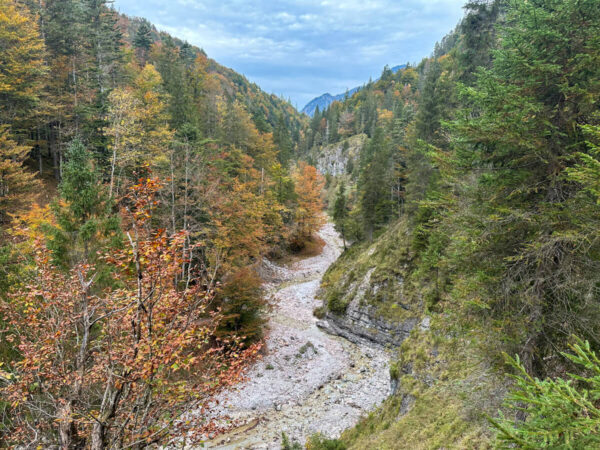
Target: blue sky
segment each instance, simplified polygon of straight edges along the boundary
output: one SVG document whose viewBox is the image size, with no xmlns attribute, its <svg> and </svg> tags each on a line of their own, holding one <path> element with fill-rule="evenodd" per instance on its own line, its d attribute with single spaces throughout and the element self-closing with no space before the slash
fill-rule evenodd
<svg viewBox="0 0 600 450">
<path fill-rule="evenodd" d="M 253 0 L 116 0 L 115 7 L 128 15 L 144 17 L 161 29 L 204 49 L 211 58 L 243 74 L 265 90 L 291 99 L 293 104 L 301 108 L 311 99 L 326 92 L 337 94 L 368 81 L 369 77 L 377 78 L 386 64 L 392 66 L 409 62 L 417 62 L 432 52 L 434 44 L 455 26 L 463 15 L 462 7 L 466 0 Z"/>
</svg>

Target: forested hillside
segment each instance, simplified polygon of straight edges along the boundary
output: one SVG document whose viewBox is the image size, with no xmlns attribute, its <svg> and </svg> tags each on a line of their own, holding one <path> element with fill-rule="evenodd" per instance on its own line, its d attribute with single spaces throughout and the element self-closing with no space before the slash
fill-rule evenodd
<svg viewBox="0 0 600 450">
<path fill-rule="evenodd" d="M 376 340 L 390 327 L 401 336 L 407 327 L 413 331 L 402 344 L 390 373 L 396 392 L 380 409 L 344 435 L 337 445 L 358 448 L 486 448 L 494 445 L 495 426 L 499 444 L 521 448 L 594 448 L 598 446 L 596 378 L 577 378 L 567 387 L 570 372 L 583 377 L 597 376 L 598 360 L 592 351 L 599 346 L 598 198 L 597 194 L 600 79 L 600 4 L 596 1 L 494 1 L 468 2 L 464 19 L 424 60 L 395 74 L 386 69 L 380 80 L 313 117 L 299 147 L 309 160 L 328 173 L 330 209 L 338 230 L 351 245 L 323 279 L 326 320 L 339 328 L 369 335 Z M 505 374 L 511 373 L 523 376 L 514 389 Z M 363 133 L 369 138 L 356 152 L 356 138 Z M 359 316 L 371 321 L 371 327 L 353 320 Z M 505 419 L 497 417 L 506 398 Z M 503 353 L 519 356 L 509 364 Z"/>
<path fill-rule="evenodd" d="M 201 411 L 221 389 L 236 382 L 261 347 L 266 306 L 258 270 L 263 257 L 302 248 L 321 224 L 320 177 L 311 166 L 291 164 L 303 119 L 289 103 L 266 93 L 240 75 L 210 60 L 201 50 L 158 31 L 146 21 L 120 16 L 103 0 L 60 0 L 41 2 L 0 0 L 0 318 L 1 446 L 31 448 L 140 448 L 183 436 L 193 441 L 214 428 Z M 181 416 L 192 409 L 198 412 L 184 421 Z"/>
<path fill-rule="evenodd" d="M 381 77 L 309 116 L 208 57 L 204 51 L 156 29 L 148 20 L 118 14 L 108 0 L 0 0 L 0 448 L 85 449 L 230 447 L 247 442 L 288 449 L 324 449 L 600 448 L 600 2 L 596 0 L 473 0 L 466 3 L 464 18 L 420 63 L 383 70 Z"/>
</svg>

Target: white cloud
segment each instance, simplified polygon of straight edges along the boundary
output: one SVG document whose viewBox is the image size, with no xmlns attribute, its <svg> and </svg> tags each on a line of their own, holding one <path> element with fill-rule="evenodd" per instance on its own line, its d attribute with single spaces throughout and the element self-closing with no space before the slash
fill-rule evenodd
<svg viewBox="0 0 600 450">
<path fill-rule="evenodd" d="M 166 31 L 203 48 L 214 59 L 239 71 L 268 91 L 289 96 L 301 106 L 311 98 L 325 92 L 338 93 L 367 81 L 370 76 L 377 77 L 385 64 L 394 65 L 409 61 L 414 62 L 431 53 L 434 44 L 455 26 L 462 14 L 463 0 L 218 0 L 175 0 L 166 6 L 161 0 L 116 0 L 116 6 L 125 13 L 145 17 Z"/>
</svg>

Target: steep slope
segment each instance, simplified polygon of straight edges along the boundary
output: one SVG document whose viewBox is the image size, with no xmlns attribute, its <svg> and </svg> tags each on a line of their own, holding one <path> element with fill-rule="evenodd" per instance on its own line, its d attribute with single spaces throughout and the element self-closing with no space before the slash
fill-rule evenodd
<svg viewBox="0 0 600 450">
<path fill-rule="evenodd" d="M 389 370 L 393 393 L 380 408 L 366 417 L 354 428 L 343 433 L 341 440 L 351 449 L 375 448 L 380 449 L 489 448 L 492 434 L 485 415 L 495 415 L 506 393 L 506 385 L 495 367 L 485 356 L 485 342 L 493 342 L 493 332 L 484 329 L 482 324 L 471 319 L 468 324 L 460 310 L 451 301 L 431 307 L 431 294 L 435 288 L 434 282 L 423 278 L 417 269 L 419 260 L 408 244 L 412 237 L 405 222 L 401 220 L 373 242 L 356 245 L 346 252 L 328 270 L 323 280 L 323 298 L 326 309 L 325 318 L 320 324 L 322 328 L 350 339 L 364 339 L 395 348 L 396 360 Z"/>
<path fill-rule="evenodd" d="M 305 105 L 301 112 L 311 117 L 313 116 L 317 108 L 321 111 L 325 110 L 329 105 L 335 101 L 341 101 L 347 96 L 351 96 L 359 90 L 360 90 L 360 87 L 356 87 L 344 93 L 336 95 L 331 95 L 330 93 L 326 93 L 320 96 L 315 98 Z"/>
<path fill-rule="evenodd" d="M 324 111 L 329 105 L 335 101 L 343 101 L 346 97 L 350 97 L 363 88 L 361 87 L 355 87 L 342 94 L 332 95 L 330 93 L 326 93 L 320 96 L 315 98 L 306 104 L 304 108 L 300 111 L 303 113 L 311 117 L 313 116 L 318 107 L 319 111 Z M 394 66 L 390 70 L 395 73 L 402 69 L 406 68 L 406 64 Z"/>
<path fill-rule="evenodd" d="M 296 136 L 305 120 L 299 112 L 287 101 L 274 94 L 265 93 L 257 84 L 251 82 L 244 76 L 208 57 L 204 50 L 158 29 L 144 19 L 135 17 L 131 18 L 125 15 L 120 15 L 120 24 L 124 39 L 131 44 L 143 23 L 150 28 L 150 37 L 156 43 L 162 43 L 170 40 L 185 53 L 194 58 L 199 55 L 207 57 L 209 73 L 215 74 L 223 95 L 230 99 L 236 99 L 242 101 L 247 107 L 258 127 L 266 121 L 269 130 L 260 131 L 269 131 L 276 126 L 280 115 L 284 116 L 287 125 L 291 132 L 292 136 Z"/>
</svg>

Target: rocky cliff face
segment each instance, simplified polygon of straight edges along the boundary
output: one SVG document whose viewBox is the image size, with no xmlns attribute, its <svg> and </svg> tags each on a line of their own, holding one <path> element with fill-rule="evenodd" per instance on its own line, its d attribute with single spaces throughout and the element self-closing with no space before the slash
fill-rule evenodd
<svg viewBox="0 0 600 450">
<path fill-rule="evenodd" d="M 399 346 L 410 334 L 416 325 L 422 321 L 423 309 L 420 297 L 408 295 L 404 283 L 409 257 L 401 238 L 405 228 L 401 225 L 393 228 L 373 244 L 362 244 L 345 253 L 328 272 L 324 279 L 322 295 L 326 308 L 325 317 L 317 324 L 325 331 L 342 336 L 354 342 L 369 341 L 385 347 Z"/>
<path fill-rule="evenodd" d="M 388 321 L 381 319 L 378 315 L 373 313 L 373 308 L 369 306 L 363 307 L 354 304 L 349 306 L 348 312 L 343 315 L 339 315 L 327 313 L 324 320 L 317 322 L 317 326 L 329 333 L 343 337 L 357 344 L 367 342 L 374 343 L 385 347 L 392 346 L 399 346 L 410 334 L 417 322 L 417 319 L 410 319 L 400 322 Z"/>
<path fill-rule="evenodd" d="M 328 145 L 321 148 L 310 155 L 316 166 L 319 171 L 324 174 L 329 174 L 333 176 L 340 176 L 348 173 L 350 168 L 357 165 L 360 152 L 367 140 L 367 136 L 364 134 L 356 135 L 337 143 Z"/>
<path fill-rule="evenodd" d="M 376 306 L 365 301 L 367 292 L 372 295 L 377 293 L 382 286 L 372 282 L 371 278 L 376 268 L 370 268 L 358 286 L 351 286 L 349 290 L 351 300 L 343 313 L 328 311 L 325 316 L 324 320 L 317 322 L 317 326 L 329 333 L 341 336 L 355 343 L 371 342 L 385 347 L 398 346 L 405 340 L 418 322 L 417 317 L 409 317 L 402 320 L 384 317 Z M 410 308 L 403 305 L 406 310 L 410 312 Z M 397 291 L 401 291 L 401 286 L 397 286 Z M 395 303 L 401 305 L 403 303 Z"/>
<path fill-rule="evenodd" d="M 369 341 L 395 350 L 397 356 L 389 371 L 391 395 L 378 410 L 366 417 L 355 427 L 343 433 L 341 439 L 348 449 L 380 448 L 385 449 L 474 448 L 490 448 L 492 432 L 485 416 L 495 416 L 507 391 L 506 383 L 498 374 L 482 349 L 486 345 L 493 345 L 492 330 L 484 330 L 471 319 L 466 323 L 461 321 L 461 303 L 459 299 L 448 299 L 447 303 L 426 306 L 429 291 L 435 287 L 435 282 L 426 278 L 416 270 L 418 262 L 410 249 L 410 233 L 406 223 L 399 221 L 373 242 L 357 244 L 345 252 L 327 272 L 323 280 L 321 296 L 326 310 L 317 325 L 324 330 L 356 342 Z"/>
</svg>

